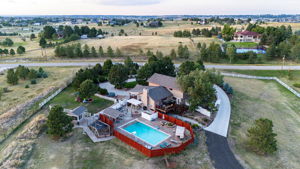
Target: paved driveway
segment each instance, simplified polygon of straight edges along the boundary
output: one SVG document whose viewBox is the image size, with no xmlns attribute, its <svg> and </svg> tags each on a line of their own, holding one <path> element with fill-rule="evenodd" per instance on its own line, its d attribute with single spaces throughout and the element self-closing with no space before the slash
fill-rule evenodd
<svg viewBox="0 0 300 169">
<path fill-rule="evenodd" d="M 123 90 L 115 89 L 114 85 L 110 84 L 112 83 L 106 82 L 105 83 L 101 83 L 98 85 L 102 88 L 104 88 L 108 90 L 108 92 L 113 92 L 117 95 L 124 96 L 129 96 L 129 95 L 128 91 Z M 133 79 L 129 79 L 125 82 L 130 82 L 135 81 L 135 78 L 131 78 Z"/>
<path fill-rule="evenodd" d="M 206 143 L 208 147 L 209 156 L 213 162 L 214 167 L 217 169 L 244 169 L 235 157 L 230 148 L 228 144 L 227 138 L 224 137 L 210 132 L 209 131 L 205 131 L 206 135 L 207 139 L 206 138 Z"/>
<path fill-rule="evenodd" d="M 209 131 L 222 136 L 225 137 L 227 137 L 228 130 L 229 124 L 230 119 L 231 109 L 230 101 L 226 93 L 219 87 L 215 85 L 214 86 L 215 90 L 216 88 L 217 96 L 218 100 L 220 100 L 220 105 L 218 111 L 214 120 L 208 127 L 204 128 L 204 130 Z"/>
</svg>

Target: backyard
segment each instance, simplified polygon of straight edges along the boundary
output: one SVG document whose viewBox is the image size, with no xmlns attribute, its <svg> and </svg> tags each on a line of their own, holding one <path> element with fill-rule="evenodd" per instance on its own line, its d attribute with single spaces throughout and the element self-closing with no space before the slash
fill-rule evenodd
<svg viewBox="0 0 300 169">
<path fill-rule="evenodd" d="M 299 168 L 300 164 L 299 162 L 300 156 L 298 152 L 300 151 L 300 147 L 298 143 L 300 139 L 300 135 L 294 133 L 299 133 L 300 129 L 300 104 L 299 99 L 277 83 L 270 81 L 255 80 L 234 78 L 225 77 L 225 82 L 229 83 L 234 88 L 234 94 L 232 100 L 232 107 L 231 122 L 229 138 L 230 144 L 235 154 L 238 158 L 245 168 L 263 169 L 268 168 L 279 169 L 286 168 Z M 249 150 L 245 144 L 247 139 L 247 130 L 257 118 L 267 118 L 273 121 L 274 127 L 274 131 L 277 135 L 276 138 L 277 140 L 278 150 L 274 155 L 262 156 L 257 155 Z"/>
<path fill-rule="evenodd" d="M 91 103 L 81 103 L 76 101 L 76 95 L 77 91 L 71 86 L 70 86 L 65 89 L 57 96 L 48 103 L 48 105 L 52 104 L 56 104 L 61 106 L 64 108 L 69 109 L 73 109 L 79 106 L 83 106 L 87 107 L 88 111 L 93 114 L 97 113 L 102 110 L 112 105 L 114 103 L 111 101 L 100 98 L 96 96 L 92 96 L 93 102 Z"/>
<path fill-rule="evenodd" d="M 117 139 L 114 139 L 110 141 L 99 143 L 92 143 L 88 137 L 82 133 L 82 129 L 76 129 L 71 137 L 61 143 L 50 139 L 46 134 L 42 134 L 38 139 L 32 155 L 25 168 L 93 168 L 114 169 L 125 168 L 138 169 L 142 168 L 147 169 L 157 169 L 166 168 L 165 165 L 164 157 L 148 158 L 143 155 L 138 151 Z M 187 168 L 192 169 L 209 169 L 213 168 L 208 155 L 205 143 L 205 136 L 203 132 L 198 136 L 197 144 L 189 145 L 186 150 L 177 155 L 168 155 L 169 162 L 173 163 L 176 162 L 176 168 L 183 169 Z"/>
</svg>

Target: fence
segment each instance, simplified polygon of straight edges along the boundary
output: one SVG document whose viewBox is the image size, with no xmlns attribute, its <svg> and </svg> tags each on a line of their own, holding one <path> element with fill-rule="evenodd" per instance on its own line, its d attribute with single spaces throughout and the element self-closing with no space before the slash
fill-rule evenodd
<svg viewBox="0 0 300 169">
<path fill-rule="evenodd" d="M 276 77 L 272 77 L 256 76 L 244 75 L 240 74 L 228 73 L 223 73 L 225 72 L 221 73 L 222 75 L 227 76 L 241 78 L 255 79 L 266 80 L 274 80 L 281 85 L 291 92 L 295 95 L 300 98 L 300 93 L 295 90 L 285 83 Z"/>
<path fill-rule="evenodd" d="M 191 137 L 189 140 L 181 144 L 180 146 L 176 147 L 165 148 L 153 150 L 149 149 L 142 145 L 138 143 L 132 139 L 124 135 L 116 130 L 114 130 L 114 133 L 115 137 L 116 137 L 127 144 L 133 147 L 145 155 L 149 157 L 164 156 L 162 155 L 178 153 L 183 150 L 190 144 L 193 142 L 194 142 L 194 134 L 191 125 L 187 123 L 173 117 L 160 113 L 158 113 L 158 117 L 165 120 L 176 124 L 177 125 L 185 127 L 186 129 L 190 131 Z"/>
</svg>

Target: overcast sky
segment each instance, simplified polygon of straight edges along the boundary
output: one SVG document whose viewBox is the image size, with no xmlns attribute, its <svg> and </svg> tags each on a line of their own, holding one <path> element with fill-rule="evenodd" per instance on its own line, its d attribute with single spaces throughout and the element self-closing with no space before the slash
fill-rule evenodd
<svg viewBox="0 0 300 169">
<path fill-rule="evenodd" d="M 0 15 L 172 15 L 170 14 L 179 15 L 185 14 L 189 15 L 196 14 L 202 15 L 209 14 L 300 14 L 300 0 L 0 0 L 1 2 Z"/>
</svg>

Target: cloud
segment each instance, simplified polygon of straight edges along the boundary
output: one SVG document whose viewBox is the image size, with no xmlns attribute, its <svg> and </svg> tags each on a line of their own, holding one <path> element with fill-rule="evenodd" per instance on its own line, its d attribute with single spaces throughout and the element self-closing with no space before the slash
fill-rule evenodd
<svg viewBox="0 0 300 169">
<path fill-rule="evenodd" d="M 114 6 L 138 6 L 149 5 L 158 4 L 163 0 L 97 0 L 100 4 Z"/>
</svg>

